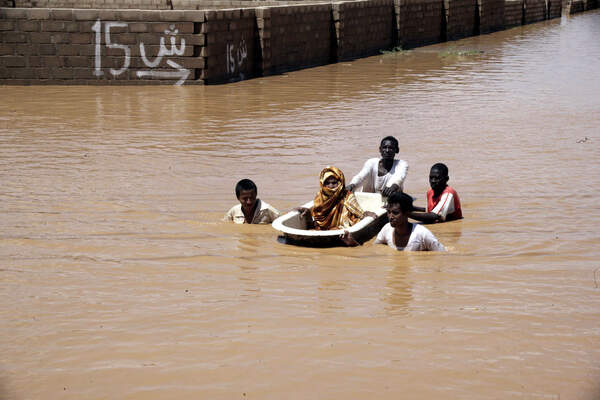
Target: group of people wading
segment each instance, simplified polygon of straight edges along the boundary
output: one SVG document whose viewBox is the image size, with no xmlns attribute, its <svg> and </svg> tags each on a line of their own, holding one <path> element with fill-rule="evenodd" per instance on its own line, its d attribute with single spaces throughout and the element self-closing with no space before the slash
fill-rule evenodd
<svg viewBox="0 0 600 400">
<path fill-rule="evenodd" d="M 389 222 L 379 232 L 373 244 L 385 244 L 397 250 L 414 251 L 445 251 L 444 247 L 429 230 L 422 225 L 409 222 L 408 218 L 427 223 L 433 223 L 462 219 L 460 200 L 455 190 L 447 184 L 449 178 L 447 166 L 439 162 L 431 167 L 429 178 L 430 188 L 427 193 L 427 208 L 415 207 L 411 196 L 403 192 L 403 185 L 409 167 L 406 161 L 394 158 L 399 152 L 398 142 L 392 135 L 381 139 L 379 150 L 381 157 L 367 160 L 359 173 L 354 176 L 348 185 L 341 170 L 333 166 L 328 166 L 321 171 L 319 179 L 320 189 L 315 197 L 312 208 L 296 208 L 308 229 L 322 230 L 345 229 L 340 238 L 345 245 L 352 246 L 360 245 L 346 229 L 352 226 L 365 217 L 377 217 L 375 213 L 363 210 L 354 195 L 354 191 L 358 189 L 364 192 L 380 193 L 387 198 L 386 210 Z M 230 209 L 224 220 L 240 223 L 264 224 L 273 222 L 280 214 L 275 208 L 257 198 L 258 189 L 250 179 L 243 179 L 237 183 L 235 190 L 239 203 Z"/>
</svg>

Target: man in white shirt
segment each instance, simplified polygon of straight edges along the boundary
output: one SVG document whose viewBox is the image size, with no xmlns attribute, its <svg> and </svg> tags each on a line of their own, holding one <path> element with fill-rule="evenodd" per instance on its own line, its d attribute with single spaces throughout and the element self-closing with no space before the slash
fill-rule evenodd
<svg viewBox="0 0 600 400">
<path fill-rule="evenodd" d="M 403 190 L 403 183 L 406 177 L 408 169 L 408 165 L 406 161 L 402 160 L 396 160 L 395 156 L 399 151 L 398 141 L 393 136 L 388 136 L 382 139 L 379 149 L 382 158 L 374 158 L 367 160 L 359 173 L 353 177 L 350 183 L 347 187 L 348 191 L 353 191 L 358 187 L 362 186 L 362 192 L 380 193 L 385 196 L 390 196 L 392 193 Z"/>
</svg>

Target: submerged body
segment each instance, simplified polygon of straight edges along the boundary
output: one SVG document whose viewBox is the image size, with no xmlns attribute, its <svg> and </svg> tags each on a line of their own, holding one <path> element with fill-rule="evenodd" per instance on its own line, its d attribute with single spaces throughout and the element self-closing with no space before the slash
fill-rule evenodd
<svg viewBox="0 0 600 400">
<path fill-rule="evenodd" d="M 411 223 L 409 228 L 410 232 L 409 238 L 404 246 L 398 246 L 395 234 L 395 228 L 389 223 L 387 223 L 378 234 L 374 244 L 386 244 L 396 250 L 411 251 L 446 251 L 445 247 L 441 244 L 433 234 L 433 233 L 423 226 L 418 224 Z"/>
</svg>

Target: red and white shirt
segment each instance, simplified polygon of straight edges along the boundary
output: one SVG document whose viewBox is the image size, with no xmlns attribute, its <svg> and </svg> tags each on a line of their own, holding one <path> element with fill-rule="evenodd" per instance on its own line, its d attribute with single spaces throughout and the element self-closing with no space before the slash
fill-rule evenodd
<svg viewBox="0 0 600 400">
<path fill-rule="evenodd" d="M 429 189 L 427 193 L 427 212 L 432 212 L 440 215 L 442 221 L 449 221 L 463 218 L 462 215 L 460 200 L 455 190 L 448 185 L 439 196 L 434 196 L 434 192 L 433 189 Z"/>
</svg>

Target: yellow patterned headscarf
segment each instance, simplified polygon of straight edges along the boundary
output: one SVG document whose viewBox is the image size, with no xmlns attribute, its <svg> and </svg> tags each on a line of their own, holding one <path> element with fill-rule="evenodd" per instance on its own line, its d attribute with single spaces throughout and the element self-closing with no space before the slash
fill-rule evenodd
<svg viewBox="0 0 600 400">
<path fill-rule="evenodd" d="M 320 190 L 315 197 L 312 210 L 312 214 L 315 224 L 315 229 L 322 230 L 336 229 L 350 226 L 362 219 L 364 215 L 363 211 L 356 200 L 353 194 L 345 189 L 345 178 L 342 172 L 337 167 L 329 166 L 321 171 L 320 178 Z M 334 190 L 324 186 L 326 180 L 333 175 L 338 181 L 338 185 Z"/>
</svg>

